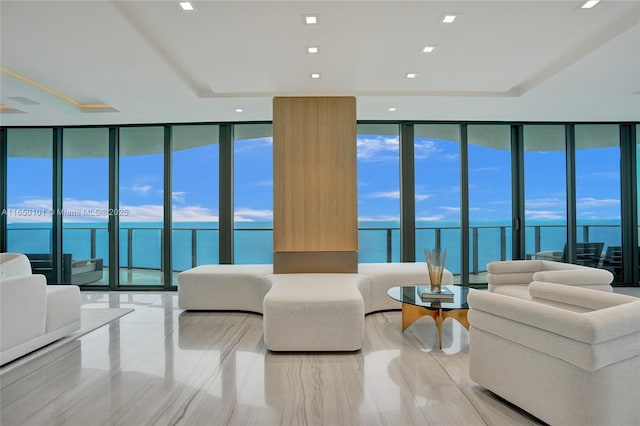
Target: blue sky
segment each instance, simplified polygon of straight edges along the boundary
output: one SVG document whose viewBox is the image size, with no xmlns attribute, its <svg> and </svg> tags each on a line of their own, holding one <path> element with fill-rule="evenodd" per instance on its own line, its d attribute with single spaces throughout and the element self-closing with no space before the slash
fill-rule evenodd
<svg viewBox="0 0 640 426">
<path fill-rule="evenodd" d="M 458 142 L 417 137 L 415 147 L 416 220 L 458 221 L 460 212 L 460 159 Z M 359 220 L 399 221 L 399 148 L 397 136 L 358 135 L 358 168 Z M 218 144 L 174 152 L 173 208 L 175 221 L 216 221 L 218 213 Z M 234 153 L 235 207 L 237 221 L 269 222 L 272 218 L 272 138 L 237 141 Z M 579 150 L 576 154 L 577 207 L 579 220 L 610 219 L 620 218 L 619 149 L 611 147 Z M 511 220 L 510 155 L 508 151 L 469 145 L 469 174 L 470 216 L 472 220 Z M 526 220 L 565 220 L 565 157 L 563 151 L 541 152 L 527 151 L 525 155 L 526 201 Z M 151 155 L 122 157 L 120 167 L 120 205 L 130 213 L 120 221 L 162 221 L 162 174 L 164 157 L 160 153 Z M 107 159 L 103 158 L 65 160 L 64 183 L 65 210 L 107 209 L 108 187 Z M 51 159 L 10 158 L 8 171 L 9 209 L 51 209 Z M 45 215 L 17 216 L 8 217 L 8 222 L 46 222 L 51 220 Z M 67 217 L 68 221 L 101 221 L 107 217 Z"/>
</svg>

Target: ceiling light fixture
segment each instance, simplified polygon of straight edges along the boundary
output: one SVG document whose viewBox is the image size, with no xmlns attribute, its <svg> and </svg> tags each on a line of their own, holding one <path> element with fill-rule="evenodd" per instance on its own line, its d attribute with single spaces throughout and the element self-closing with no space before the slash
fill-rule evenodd
<svg viewBox="0 0 640 426">
<path fill-rule="evenodd" d="M 417 74 L 415 73 L 407 73 L 406 76 L 407 79 L 411 79 L 416 78 Z"/>
<path fill-rule="evenodd" d="M 319 23 L 318 22 L 318 15 L 304 15 L 305 22 L 307 25 L 311 25 Z"/>
<path fill-rule="evenodd" d="M 388 111 L 393 112 L 397 111 L 396 110 L 396 108 L 394 107 L 390 107 L 389 106 Z"/>
<path fill-rule="evenodd" d="M 313 79 L 319 79 L 321 78 L 321 74 L 319 73 L 313 73 L 309 76 Z"/>
<path fill-rule="evenodd" d="M 315 46 L 308 46 L 306 49 L 308 54 L 318 54 L 319 52 L 319 47 Z"/>
<path fill-rule="evenodd" d="M 435 46 L 425 46 L 422 50 L 423 53 L 431 53 L 435 50 Z"/>
<path fill-rule="evenodd" d="M 240 113 L 242 113 L 244 110 L 241 108 L 237 108 L 236 107 L 235 112 Z"/>
<path fill-rule="evenodd" d="M 444 23 L 453 23 L 455 20 L 457 16 L 458 15 L 448 14 L 444 16 L 441 22 Z"/>
<path fill-rule="evenodd" d="M 181 1 L 183 2 L 179 2 L 180 7 L 185 11 L 193 11 L 194 9 L 193 5 L 188 1 Z"/>
<path fill-rule="evenodd" d="M 589 9 L 592 8 L 599 3 L 600 0 L 589 0 L 587 1 L 581 5 L 581 8 L 585 9 Z"/>
</svg>

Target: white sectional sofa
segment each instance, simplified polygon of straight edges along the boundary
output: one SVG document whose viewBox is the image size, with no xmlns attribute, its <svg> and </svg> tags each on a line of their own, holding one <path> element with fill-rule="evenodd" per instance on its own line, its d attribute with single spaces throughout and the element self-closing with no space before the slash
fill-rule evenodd
<svg viewBox="0 0 640 426">
<path fill-rule="evenodd" d="M 273 274 L 272 265 L 202 265 L 178 274 L 178 299 L 180 308 L 190 310 L 240 310 L 263 314 L 265 345 L 270 351 L 351 351 L 361 349 L 364 333 L 364 315 L 377 311 L 401 308 L 401 303 L 390 298 L 386 291 L 394 286 L 428 284 L 429 280 L 426 263 L 409 263 L 359 264 L 358 274 Z M 453 284 L 453 275 L 446 269 L 443 275 L 443 285 Z"/>
<path fill-rule="evenodd" d="M 530 298 L 528 286 L 532 281 L 548 282 L 568 285 L 603 291 L 612 292 L 611 284 L 614 278 L 613 274 L 609 271 L 592 267 L 545 260 L 514 260 L 510 261 L 496 261 L 487 263 L 487 276 L 489 292 L 497 293 L 525 299 Z"/>
<path fill-rule="evenodd" d="M 59 286 L 47 286 L 44 275 L 32 274 L 30 263 L 27 257 L 21 254 L 9 253 L 0 253 L 0 366 L 54 341 L 80 328 L 80 293 L 78 287 L 69 285 Z"/>
<path fill-rule="evenodd" d="M 638 401 L 638 387 L 640 383 L 640 299 L 572 286 L 533 281 L 528 287 L 529 300 L 490 292 L 473 291 L 468 295 L 470 330 L 470 376 L 472 380 L 551 425 L 571 425 L 626 426 L 637 425 L 640 418 L 640 405 Z"/>
</svg>

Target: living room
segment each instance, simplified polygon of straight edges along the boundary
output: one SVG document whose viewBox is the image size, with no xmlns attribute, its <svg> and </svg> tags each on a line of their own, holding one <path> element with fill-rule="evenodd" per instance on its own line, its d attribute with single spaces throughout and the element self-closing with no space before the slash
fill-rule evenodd
<svg viewBox="0 0 640 426">
<path fill-rule="evenodd" d="M 350 244 L 330 250 L 351 253 L 349 264 L 417 265 L 427 281 L 424 248 L 444 248 L 452 286 L 487 289 L 490 261 L 526 260 L 574 263 L 610 272 L 614 292 L 639 296 L 637 162 L 640 58 L 628 54 L 638 48 L 638 2 L 603 2 L 585 10 L 580 2 L 507 3 L 469 2 L 413 2 L 193 2 L 189 11 L 176 2 L 127 2 L 79 3 L 2 1 L 2 100 L 0 158 L 2 165 L 0 252 L 28 254 L 32 273 L 44 275 L 49 287 L 79 286 L 80 311 L 117 309 L 118 317 L 46 353 L 35 353 L 2 367 L 2 424 L 91 423 L 300 424 L 537 424 L 543 421 L 474 382 L 469 375 L 470 332 L 458 319 L 419 318 L 404 331 L 402 305 L 380 289 L 381 308 L 368 310 L 363 281 L 351 296 L 364 299 L 362 347 L 354 352 L 271 351 L 267 329 L 276 316 L 263 316 L 262 303 L 195 310 L 180 306 L 180 275 L 203 266 L 278 265 L 283 239 L 300 234 L 299 220 L 310 217 L 319 230 L 325 216 L 335 219 L 307 241 L 318 242 L 337 228 Z M 337 196 L 315 200 L 317 209 L 293 208 L 294 218 L 278 222 L 279 201 L 297 202 L 313 191 L 287 197 L 276 196 L 283 167 L 277 152 L 282 134 L 273 98 L 354 98 L 348 153 L 336 156 L 318 180 L 325 183 L 338 176 L 343 160 L 349 158 L 350 207 L 340 204 L 325 212 Z M 283 177 L 285 191 L 304 181 L 324 156 L 307 156 L 302 178 Z M 316 134 L 336 132 L 346 115 L 343 111 L 300 140 L 309 144 Z M 313 294 L 329 298 L 329 289 L 303 292 L 296 304 Z M 283 121 L 300 124 L 303 133 L 314 117 Z M 492 46 L 483 58 L 476 54 L 481 43 Z M 413 283 L 400 271 L 403 281 L 393 281 L 394 288 Z M 585 244 L 595 244 L 599 253 L 584 252 Z M 369 281 L 391 282 L 373 272 Z M 330 194 L 344 191 L 339 178 Z M 321 272 L 307 265 L 299 273 Z M 263 306 L 277 302 L 275 291 Z M 340 228 L 348 212 L 349 228 Z M 27 21 L 34 33 L 24 35 Z M 193 300 L 208 300 L 198 292 Z"/>
</svg>

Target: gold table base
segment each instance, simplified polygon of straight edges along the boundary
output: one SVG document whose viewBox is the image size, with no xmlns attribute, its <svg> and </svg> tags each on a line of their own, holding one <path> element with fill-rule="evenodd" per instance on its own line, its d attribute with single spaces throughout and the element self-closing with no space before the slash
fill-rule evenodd
<svg viewBox="0 0 640 426">
<path fill-rule="evenodd" d="M 402 330 L 403 332 L 418 319 L 424 316 L 429 316 L 434 319 L 437 327 L 439 347 L 442 350 L 442 324 L 443 320 L 450 317 L 455 319 L 463 325 L 468 330 L 470 326 L 467 317 L 468 309 L 458 309 L 444 310 L 440 308 L 428 309 L 424 307 L 411 304 L 403 303 L 402 306 Z"/>
</svg>

